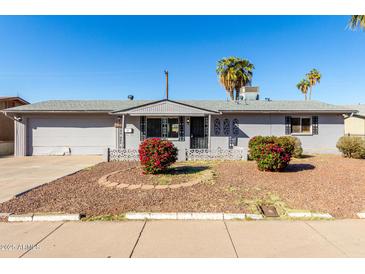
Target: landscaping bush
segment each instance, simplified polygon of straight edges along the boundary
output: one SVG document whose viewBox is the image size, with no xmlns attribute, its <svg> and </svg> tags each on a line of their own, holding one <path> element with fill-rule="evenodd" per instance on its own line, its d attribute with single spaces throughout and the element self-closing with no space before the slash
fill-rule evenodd
<svg viewBox="0 0 365 274">
<path fill-rule="evenodd" d="M 288 136 L 277 137 L 275 136 L 256 136 L 249 140 L 249 155 L 250 159 L 255 160 L 260 170 L 271 171 L 280 171 L 287 167 L 290 161 L 293 154 L 297 152 L 296 155 L 300 155 L 302 151 L 300 140 L 294 137 Z"/>
<path fill-rule="evenodd" d="M 354 158 L 360 158 L 365 159 L 365 140 L 360 137 L 350 136 L 342 136 L 338 141 L 336 145 L 339 150 L 345 157 Z"/>
<path fill-rule="evenodd" d="M 143 167 L 144 173 L 155 174 L 164 171 L 172 164 L 177 161 L 177 149 L 172 142 L 166 140 L 162 140 L 158 138 L 150 138 L 142 142 L 139 147 L 139 156 L 141 164 Z"/>
<path fill-rule="evenodd" d="M 282 137 L 278 137 L 278 143 L 284 145 L 291 153 L 294 158 L 298 158 L 302 157 L 302 155 L 303 151 L 301 142 L 299 138 L 292 136 L 280 136 Z"/>
<path fill-rule="evenodd" d="M 285 148 L 286 151 L 290 153 L 293 157 L 298 158 L 302 156 L 303 151 L 301 142 L 299 138 L 292 136 L 283 136 L 279 137 L 273 136 L 256 136 L 252 138 L 251 138 L 249 142 L 249 158 L 252 160 L 256 160 L 260 153 L 257 149 L 258 144 L 259 145 L 266 144 L 272 144 L 276 143 Z"/>
<path fill-rule="evenodd" d="M 259 170 L 266 171 L 281 171 L 286 168 L 289 163 L 291 159 L 291 153 L 287 151 L 284 147 L 276 143 L 270 143 L 266 144 L 262 144 L 257 146 L 257 150 L 259 151 L 260 155 L 256 160 L 257 164 Z"/>
<path fill-rule="evenodd" d="M 256 136 L 252 138 L 249 141 L 248 148 L 249 146 L 249 159 L 254 160 L 256 160 L 260 155 L 260 151 L 258 150 L 258 146 L 266 144 L 273 144 L 277 142 L 277 137 L 273 136 Z"/>
</svg>

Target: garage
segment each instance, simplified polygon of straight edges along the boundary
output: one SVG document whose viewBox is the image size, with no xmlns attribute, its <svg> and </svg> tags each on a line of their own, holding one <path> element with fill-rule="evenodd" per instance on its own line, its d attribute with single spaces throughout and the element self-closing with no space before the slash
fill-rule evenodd
<svg viewBox="0 0 365 274">
<path fill-rule="evenodd" d="M 101 154 L 109 147 L 115 147 L 116 138 L 113 118 L 108 115 L 46 115 L 48 116 L 38 117 L 36 116 L 27 118 L 27 149 L 27 155 L 88 155 Z"/>
</svg>

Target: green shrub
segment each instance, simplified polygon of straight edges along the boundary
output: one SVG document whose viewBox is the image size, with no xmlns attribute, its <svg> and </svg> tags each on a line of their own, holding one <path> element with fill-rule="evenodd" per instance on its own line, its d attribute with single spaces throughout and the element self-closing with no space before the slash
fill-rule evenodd
<svg viewBox="0 0 365 274">
<path fill-rule="evenodd" d="M 177 154 L 178 150 L 173 143 L 167 140 L 162 140 L 158 138 L 151 138 L 143 141 L 139 146 L 139 154 L 140 162 L 143 168 L 145 174 L 153 174 L 160 173 L 164 171 L 172 164 L 176 162 L 177 158 Z"/>
<path fill-rule="evenodd" d="M 352 158 L 365 158 L 365 140 L 360 137 L 348 136 L 342 136 L 338 141 L 336 145 L 336 146 L 339 150 L 345 157 Z"/>
<path fill-rule="evenodd" d="M 291 159 L 291 153 L 285 149 L 290 149 L 289 145 L 286 147 L 280 145 L 276 143 L 270 143 L 266 144 L 261 144 L 257 146 L 257 151 L 258 149 L 259 155 L 256 160 L 257 164 L 259 170 L 266 171 L 281 171 L 287 167 Z"/>
<path fill-rule="evenodd" d="M 286 168 L 290 161 L 293 153 L 295 152 L 296 141 L 295 138 L 288 136 L 279 137 L 273 136 L 256 136 L 251 138 L 249 142 L 249 153 L 250 159 L 255 160 L 259 169 L 259 170 L 270 171 L 280 171 Z"/>
<path fill-rule="evenodd" d="M 278 143 L 283 145 L 285 146 L 290 150 L 293 157 L 298 158 L 302 157 L 302 155 L 303 151 L 301 142 L 299 138 L 292 136 L 280 136 L 282 137 L 278 137 Z"/>
<path fill-rule="evenodd" d="M 249 146 L 249 158 L 252 160 L 256 160 L 260 155 L 260 151 L 258 148 L 258 146 L 268 144 L 273 144 L 277 142 L 277 137 L 275 136 L 253 136 L 249 141 L 248 148 Z"/>
<path fill-rule="evenodd" d="M 256 136 L 252 138 L 251 138 L 249 142 L 249 158 L 252 160 L 256 160 L 260 153 L 257 149 L 258 144 L 259 145 L 266 144 L 272 144 L 276 143 L 285 148 L 286 151 L 290 153 L 293 157 L 298 158 L 302 156 L 303 151 L 300 139 L 296 137 L 290 136 L 283 136 L 279 137 L 275 136 Z"/>
</svg>

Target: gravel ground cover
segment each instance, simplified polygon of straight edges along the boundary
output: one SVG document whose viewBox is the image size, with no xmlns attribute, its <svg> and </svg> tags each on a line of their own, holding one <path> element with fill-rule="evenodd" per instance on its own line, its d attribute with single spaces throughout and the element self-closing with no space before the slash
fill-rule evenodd
<svg viewBox="0 0 365 274">
<path fill-rule="evenodd" d="M 143 175 L 137 162 L 123 162 L 101 163 L 91 168 L 82 170 L 72 175 L 61 178 L 4 203 L 0 204 L 0 212 L 24 213 L 39 212 L 52 212 L 81 213 L 91 216 L 120 214 L 129 211 L 173 212 L 217 212 L 250 213 L 255 211 L 254 205 L 259 201 L 265 203 L 272 203 L 286 209 L 290 208 L 294 209 L 309 210 L 327 212 L 338 218 L 353 218 L 357 212 L 365 209 L 365 160 L 347 159 L 333 155 L 322 155 L 293 160 L 285 172 L 275 173 L 258 171 L 255 162 L 229 161 L 200 163 L 180 163 L 175 175 L 169 174 L 165 176 Z M 214 179 L 208 182 L 198 184 L 187 188 L 155 190 L 133 190 L 113 188 L 108 188 L 97 183 L 98 179 L 102 176 L 117 170 L 124 170 L 132 167 L 136 167 L 127 172 L 114 175 L 111 180 L 135 183 L 140 182 L 144 184 L 164 184 L 184 182 L 195 176 L 207 169 L 212 169 L 214 173 Z M 158 176 L 165 179 L 161 181 Z"/>
</svg>

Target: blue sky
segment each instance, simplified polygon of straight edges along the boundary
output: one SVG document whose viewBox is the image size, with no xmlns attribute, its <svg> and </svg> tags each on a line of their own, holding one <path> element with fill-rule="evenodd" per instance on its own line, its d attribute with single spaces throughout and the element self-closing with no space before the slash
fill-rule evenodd
<svg viewBox="0 0 365 274">
<path fill-rule="evenodd" d="M 345 29 L 349 16 L 72 16 L 0 16 L 0 95 L 19 95 L 32 102 L 53 99 L 125 99 L 128 94 L 133 94 L 136 99 L 161 99 L 164 95 L 164 68 L 170 71 L 170 99 L 225 99 L 225 92 L 218 83 L 215 69 L 217 60 L 226 56 L 237 56 L 249 59 L 256 66 L 252 83 L 261 87 L 261 97 L 268 97 L 274 99 L 302 100 L 303 96 L 296 88 L 296 84 L 310 69 L 315 68 L 321 71 L 323 78 L 320 84 L 314 88 L 313 99 L 334 103 L 354 103 L 365 102 L 365 32 L 353 32 Z"/>
</svg>

